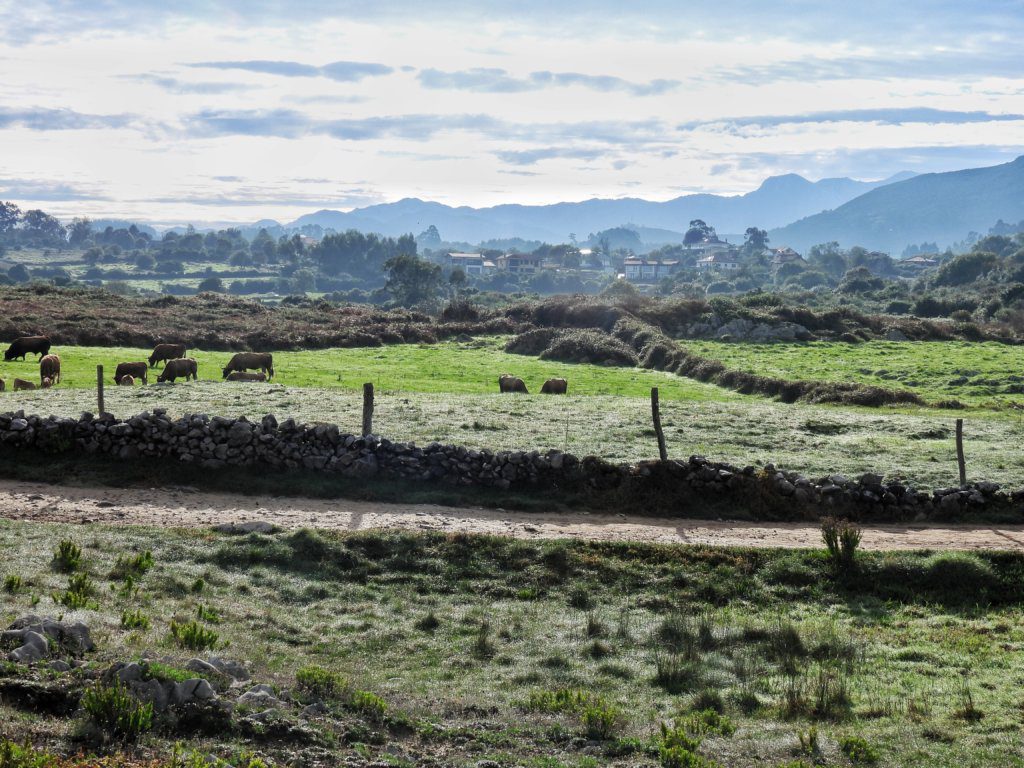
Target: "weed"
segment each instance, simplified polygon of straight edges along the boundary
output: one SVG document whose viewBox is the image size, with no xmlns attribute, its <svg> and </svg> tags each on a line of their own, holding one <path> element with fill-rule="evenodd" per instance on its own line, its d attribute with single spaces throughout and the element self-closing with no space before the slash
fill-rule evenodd
<svg viewBox="0 0 1024 768">
<path fill-rule="evenodd" d="M 126 610 L 121 613 L 121 628 L 131 630 L 141 630 L 145 631 L 150 629 L 151 623 L 149 617 L 142 613 L 139 608 L 134 610 Z"/>
<path fill-rule="evenodd" d="M 170 626 L 170 634 L 174 641 L 181 647 L 197 651 L 215 648 L 219 641 L 218 633 L 201 625 L 194 620 L 182 624 L 172 619 Z"/>
<path fill-rule="evenodd" d="M 600 617 L 592 611 L 587 613 L 585 631 L 585 637 L 589 639 L 604 637 L 607 633 L 607 627 Z"/>
<path fill-rule="evenodd" d="M 721 694 L 716 690 L 710 688 L 706 688 L 696 693 L 691 703 L 691 708 L 696 711 L 710 710 L 720 714 L 725 711 L 725 703 Z"/>
<path fill-rule="evenodd" d="M 479 660 L 486 660 L 492 658 L 495 653 L 495 649 L 494 644 L 491 638 L 492 629 L 489 621 L 482 620 L 475 635 L 472 647 L 472 655 Z"/>
<path fill-rule="evenodd" d="M 572 607 L 581 610 L 588 610 L 592 608 L 593 604 L 593 599 L 591 593 L 586 587 L 580 586 L 575 586 L 569 591 L 568 598 L 568 604 Z"/>
<path fill-rule="evenodd" d="M 716 735 L 725 737 L 732 736 L 737 728 L 730 718 L 711 708 L 694 712 L 682 719 L 682 727 L 693 736 L 701 738 L 708 735 Z"/>
<path fill-rule="evenodd" d="M 532 690 L 523 706 L 527 711 L 549 713 L 571 713 L 579 711 L 592 698 L 590 693 L 580 689 L 569 689 L 564 688 L 555 690 Z"/>
<path fill-rule="evenodd" d="M 654 682 L 668 693 L 676 694 L 693 690 L 699 686 L 701 681 L 700 670 L 698 664 L 685 656 L 671 651 L 656 650 L 654 655 L 655 671 Z"/>
<path fill-rule="evenodd" d="M 200 594 L 205 590 L 206 584 L 205 580 L 201 577 L 197 577 L 190 587 L 190 592 L 193 594 Z"/>
<path fill-rule="evenodd" d="M 153 703 L 141 703 L 128 693 L 118 682 L 113 686 L 96 685 L 87 690 L 82 697 L 82 706 L 90 722 L 103 733 L 105 737 L 127 741 L 133 741 L 153 726 Z"/>
<path fill-rule="evenodd" d="M 591 697 L 582 707 L 580 711 L 580 720 L 587 738 L 603 741 L 612 738 L 622 718 L 622 713 L 618 708 L 599 697 Z"/>
<path fill-rule="evenodd" d="M 64 539 L 59 542 L 57 549 L 54 551 L 53 560 L 54 568 L 58 571 L 64 573 L 70 573 L 75 571 L 81 566 L 82 556 L 82 549 L 70 539 Z"/>
<path fill-rule="evenodd" d="M 415 628 L 421 631 L 431 633 L 437 630 L 440 625 L 440 621 L 433 610 L 430 610 L 427 614 L 416 620 L 415 625 L 414 623 Z"/>
<path fill-rule="evenodd" d="M 27 741 L 21 745 L 3 738 L 0 742 L 0 768 L 48 768 L 57 762 L 57 758 L 41 750 L 37 750 Z"/>
<path fill-rule="evenodd" d="M 976 707 L 970 681 L 970 672 L 966 669 L 959 678 L 956 693 L 956 697 L 958 701 L 958 706 L 956 710 L 957 715 L 970 722 L 975 722 L 984 718 L 984 713 Z"/>
<path fill-rule="evenodd" d="M 854 765 L 874 764 L 881 758 L 878 752 L 864 737 L 854 736 L 849 736 L 841 739 L 839 743 L 840 750 Z"/>
<path fill-rule="evenodd" d="M 9 574 L 4 578 L 3 587 L 4 591 L 10 594 L 18 594 L 25 588 L 25 580 L 19 574 Z"/>
<path fill-rule="evenodd" d="M 797 733 L 798 745 L 798 750 L 799 754 L 809 757 L 816 762 L 821 754 L 821 750 L 819 740 L 817 725 L 811 725 L 807 732 L 801 731 Z"/>
</svg>

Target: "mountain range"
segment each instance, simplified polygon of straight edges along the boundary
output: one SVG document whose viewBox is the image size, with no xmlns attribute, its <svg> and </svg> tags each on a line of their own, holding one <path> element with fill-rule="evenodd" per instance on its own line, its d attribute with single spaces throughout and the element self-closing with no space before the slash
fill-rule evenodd
<svg viewBox="0 0 1024 768">
<path fill-rule="evenodd" d="M 314 225 L 339 231 L 353 229 L 393 236 L 409 233 L 417 234 L 431 225 L 436 226 L 445 241 L 475 243 L 493 239 L 515 237 L 554 243 L 567 242 L 571 232 L 583 241 L 588 234 L 621 225 L 667 230 L 666 240 L 674 233 L 684 233 L 692 219 L 703 219 L 721 232 L 744 232 L 747 227 L 776 228 L 818 212 L 838 206 L 876 188 L 908 178 L 913 174 L 903 173 L 883 181 L 867 182 L 844 178 L 833 178 L 812 182 L 796 174 L 768 178 L 754 191 L 736 197 L 694 193 L 662 202 L 654 202 L 636 198 L 600 199 L 532 206 L 509 204 L 483 208 L 457 207 L 410 198 L 348 211 L 323 210 L 303 216 L 286 226 L 292 228 Z"/>
<path fill-rule="evenodd" d="M 1013 161 L 996 166 L 922 175 L 876 188 L 837 207 L 805 218 L 769 232 L 771 242 L 778 244 L 787 244 L 801 252 L 814 244 L 835 240 L 843 246 L 860 245 L 870 249 L 897 253 L 908 244 L 926 241 L 937 242 L 942 247 L 964 239 L 972 230 L 984 234 L 999 220 L 1014 222 L 1024 219 L 1024 155 Z"/>
</svg>

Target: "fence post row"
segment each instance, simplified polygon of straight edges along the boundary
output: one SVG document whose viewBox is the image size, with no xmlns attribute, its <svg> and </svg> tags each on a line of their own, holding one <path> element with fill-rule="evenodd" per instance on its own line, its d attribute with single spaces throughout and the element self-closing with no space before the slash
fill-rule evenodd
<svg viewBox="0 0 1024 768">
<path fill-rule="evenodd" d="M 105 412 L 104 395 L 104 386 L 103 365 L 97 365 L 97 394 L 98 414 L 102 416 Z"/>
<path fill-rule="evenodd" d="M 966 477 L 965 460 L 963 446 L 963 419 L 959 417 L 956 421 L 956 429 L 955 436 L 958 468 L 959 472 L 959 482 L 961 487 L 967 485 Z"/>
<path fill-rule="evenodd" d="M 374 387 L 372 383 L 364 383 L 363 390 L 362 434 L 365 436 L 372 433 L 372 428 L 374 405 Z"/>
</svg>

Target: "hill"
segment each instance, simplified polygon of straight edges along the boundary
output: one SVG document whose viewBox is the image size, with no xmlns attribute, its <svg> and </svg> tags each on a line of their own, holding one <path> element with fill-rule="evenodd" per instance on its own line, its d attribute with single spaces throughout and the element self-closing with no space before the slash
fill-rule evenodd
<svg viewBox="0 0 1024 768">
<path fill-rule="evenodd" d="M 963 239 L 970 231 L 985 232 L 998 220 L 1017 221 L 1024 217 L 1024 155 L 1011 162 L 990 167 L 921 175 L 874 189 L 834 209 L 808 217 L 770 232 L 772 242 L 804 250 L 817 243 L 835 240 L 845 247 L 860 245 L 875 250 L 898 252 L 908 244 L 925 241 L 937 242 L 941 248 Z"/>
<path fill-rule="evenodd" d="M 719 232 L 743 232 L 748 226 L 777 227 L 813 213 L 835 207 L 890 181 L 865 182 L 844 178 L 825 179 L 813 182 L 794 174 L 767 178 L 757 190 L 738 196 L 703 194 L 686 195 L 662 203 L 635 198 L 600 199 L 535 206 L 509 204 L 483 208 L 455 207 L 413 198 L 347 211 L 323 210 L 303 216 L 288 225 L 291 229 L 313 224 L 337 230 L 354 229 L 394 236 L 410 232 L 417 233 L 434 224 L 447 241 L 479 242 L 497 238 L 518 237 L 554 242 L 566 242 L 570 231 L 582 239 L 590 233 L 629 222 L 635 227 L 683 232 L 691 219 L 701 218 L 715 226 Z"/>
</svg>

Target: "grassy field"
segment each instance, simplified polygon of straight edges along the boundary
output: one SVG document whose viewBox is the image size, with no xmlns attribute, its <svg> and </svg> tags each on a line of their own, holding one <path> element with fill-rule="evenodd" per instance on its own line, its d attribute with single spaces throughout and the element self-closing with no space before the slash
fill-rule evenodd
<svg viewBox="0 0 1024 768">
<path fill-rule="evenodd" d="M 138 660 L 145 651 L 164 658 L 158 674 L 172 676 L 191 658 L 211 653 L 245 662 L 253 682 L 221 695 L 231 700 L 251 684 L 268 683 L 284 702 L 256 728 L 243 707 L 235 711 L 233 728 L 210 726 L 211 734 L 182 733 L 169 724 L 120 749 L 165 760 L 178 740 L 198 754 L 228 757 L 252 749 L 271 765 L 507 766 L 595 768 L 600 765 L 799 766 L 869 764 L 937 768 L 981 765 L 1022 766 L 1020 692 L 1024 620 L 1020 607 L 1023 564 L 1020 555 L 861 554 L 853 571 L 838 572 L 821 552 L 784 552 L 509 540 L 375 532 L 339 536 L 307 531 L 234 537 L 210 533 L 0 523 L 1 578 L 18 586 L 0 594 L 0 621 L 37 612 L 87 622 L 97 646 L 80 671 L 29 673 L 13 664 L 0 669 L 0 738 L 44 744 L 57 753 L 90 748 L 82 714 L 51 715 L 17 704 L 18 681 L 30 676 L 49 690 L 97 685 L 95 678 L 110 662 Z M 94 593 L 80 609 L 56 605 L 71 581 L 53 566 L 52 554 L 65 537 L 83 548 L 77 572 L 87 574 Z M 171 636 L 170 624 L 198 618 L 215 650 L 188 650 Z M 676 741 L 714 763 L 692 762 L 666 748 L 661 722 L 677 733 Z M 154 566 L 114 576 L 117 559 L 151 551 Z M 124 628 L 122 612 L 137 610 L 142 627 Z M 302 707 L 318 697 L 326 706 L 303 715 Z M 256 766 L 249 758 L 229 764 Z"/>
<path fill-rule="evenodd" d="M 196 412 L 256 418 L 268 413 L 305 421 L 333 422 L 355 432 L 361 423 L 361 383 L 372 380 L 377 387 L 375 431 L 392 439 L 427 443 L 435 440 L 492 449 L 552 448 L 624 461 L 656 456 L 648 398 L 650 386 L 660 387 L 663 418 L 670 455 L 684 458 L 695 453 L 743 465 L 769 462 L 815 475 L 880 471 L 930 488 L 956 483 L 953 437 L 954 418 L 964 416 L 969 478 L 1024 486 L 1024 456 L 1016 448 L 1024 437 L 1021 411 L 974 409 L 964 411 L 918 408 L 901 410 L 782 404 L 654 371 L 556 363 L 503 353 L 497 339 L 464 344 L 409 345 L 274 354 L 278 377 L 273 385 L 213 382 L 230 353 L 196 353 L 202 381 L 126 389 L 113 386 L 110 379 L 116 361 L 146 359 L 145 350 L 66 347 L 61 350 L 65 380 L 57 390 L 0 394 L 4 409 L 73 416 L 95 409 L 95 364 L 107 365 L 106 409 L 122 417 L 163 406 L 172 414 Z M 495 377 L 506 369 L 524 377 L 534 393 L 546 377 L 563 374 L 570 380 L 570 397 L 497 395 Z M 0 376 L 29 376 L 37 367 L 34 362 L 0 364 Z"/>
<path fill-rule="evenodd" d="M 786 379 L 856 382 L 871 385 L 910 389 L 929 402 L 957 399 L 966 404 L 1004 407 L 1011 404 L 1024 404 L 1024 346 L 1013 346 L 991 342 L 900 342 L 876 341 L 859 344 L 824 342 L 781 344 L 746 344 L 687 340 L 684 345 L 703 356 L 722 361 L 728 368 Z"/>
</svg>

